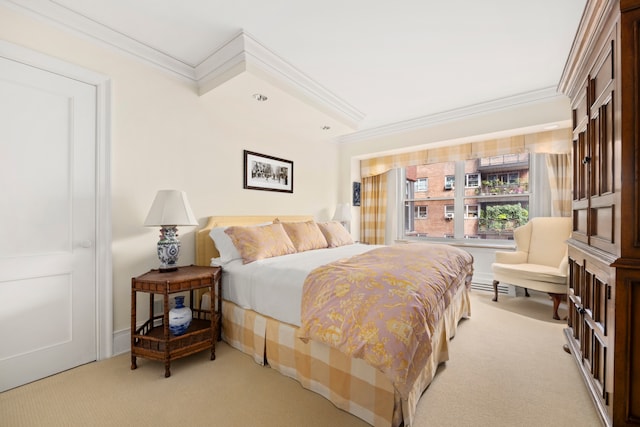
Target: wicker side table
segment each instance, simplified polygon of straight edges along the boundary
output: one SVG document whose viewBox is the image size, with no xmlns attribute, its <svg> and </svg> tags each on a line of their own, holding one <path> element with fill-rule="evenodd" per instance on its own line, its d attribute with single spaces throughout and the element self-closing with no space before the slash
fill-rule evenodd
<svg viewBox="0 0 640 427">
<path fill-rule="evenodd" d="M 211 360 L 215 360 L 215 344 L 218 338 L 221 315 L 221 288 L 220 283 L 221 267 L 206 267 L 192 266 L 180 267 L 175 271 L 166 273 L 153 270 L 132 279 L 131 286 L 131 370 L 137 369 L 136 357 L 142 357 L 165 362 L 165 377 L 169 377 L 171 361 L 205 350 L 211 349 Z M 189 299 L 193 319 L 186 332 L 178 337 L 170 333 L 169 326 L 169 295 L 173 293 L 189 291 Z M 212 295 L 217 295 L 217 304 L 211 304 L 209 311 L 194 308 L 194 289 L 209 288 Z M 137 328 L 137 292 L 149 293 L 149 319 Z M 157 294 L 163 295 L 163 314 L 154 315 L 154 296 Z"/>
</svg>

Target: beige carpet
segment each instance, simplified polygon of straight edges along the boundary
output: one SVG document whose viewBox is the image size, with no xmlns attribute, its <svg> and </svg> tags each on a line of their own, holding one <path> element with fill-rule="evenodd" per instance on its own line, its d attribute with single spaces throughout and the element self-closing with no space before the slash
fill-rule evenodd
<svg viewBox="0 0 640 427">
<path fill-rule="evenodd" d="M 245 426 L 286 427 L 367 426 L 364 422 L 336 408 L 325 399 L 304 389 L 296 382 L 270 369 L 255 364 L 252 359 L 223 343 L 218 344 L 216 361 L 209 361 L 207 351 L 172 363 L 172 376 L 165 380 L 163 363 L 138 358 L 138 370 L 130 371 L 130 358 L 127 354 L 77 368 L 0 394 L 0 427 L 35 426 Z M 472 318 L 462 322 L 450 347 L 450 361 L 440 367 L 439 373 L 420 401 L 415 426 L 565 426 L 578 425 L 585 427 L 601 425 L 572 356 L 562 351 L 564 322 L 551 320 L 551 303 L 545 295 L 536 294 L 531 298 L 501 296 L 499 303 L 493 303 L 488 292 L 472 291 Z"/>
</svg>

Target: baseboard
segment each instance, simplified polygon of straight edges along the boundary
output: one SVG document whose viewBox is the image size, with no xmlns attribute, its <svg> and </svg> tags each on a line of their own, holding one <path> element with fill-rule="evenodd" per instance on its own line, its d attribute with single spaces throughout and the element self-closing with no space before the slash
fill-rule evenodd
<svg viewBox="0 0 640 427">
<path fill-rule="evenodd" d="M 113 333 L 113 357 L 130 351 L 131 341 L 131 336 L 130 329 L 124 329 Z"/>
</svg>

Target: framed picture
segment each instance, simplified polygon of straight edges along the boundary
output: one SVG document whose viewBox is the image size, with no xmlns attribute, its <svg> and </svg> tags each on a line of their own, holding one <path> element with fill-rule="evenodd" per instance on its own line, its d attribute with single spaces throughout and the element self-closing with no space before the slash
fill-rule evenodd
<svg viewBox="0 0 640 427">
<path fill-rule="evenodd" d="M 359 182 L 353 182 L 353 201 L 352 205 L 355 206 L 360 206 L 361 204 L 361 183 Z"/>
<path fill-rule="evenodd" d="M 284 192 L 293 193 L 293 162 L 287 160 L 266 155 L 244 150 L 244 188 L 247 189 Z"/>
</svg>

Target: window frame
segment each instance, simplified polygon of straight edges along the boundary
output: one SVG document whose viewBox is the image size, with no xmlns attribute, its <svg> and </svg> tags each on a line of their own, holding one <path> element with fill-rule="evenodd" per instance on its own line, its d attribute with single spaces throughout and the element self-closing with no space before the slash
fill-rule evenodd
<svg viewBox="0 0 640 427">
<path fill-rule="evenodd" d="M 414 205 L 414 216 L 415 220 L 428 219 L 429 215 L 429 206 L 425 205 Z M 424 208 L 424 215 L 420 214 L 421 209 L 419 208 Z"/>
<path fill-rule="evenodd" d="M 423 201 L 442 201 L 449 200 L 454 201 L 454 225 L 453 234 L 449 233 L 434 235 L 428 229 L 417 232 L 413 223 L 409 224 L 414 230 L 406 230 L 407 225 L 405 215 L 398 215 L 398 238 L 405 240 L 450 242 L 454 239 L 459 244 L 468 244 L 470 239 L 476 241 L 475 245 L 493 247 L 512 247 L 513 240 L 482 238 L 484 236 L 465 233 L 465 220 L 474 221 L 480 220 L 481 204 L 479 200 L 487 196 L 482 190 L 485 182 L 482 171 L 467 173 L 465 166 L 469 160 L 455 160 L 455 174 L 453 178 L 454 182 L 462 182 L 463 178 L 466 185 L 468 175 L 477 175 L 480 186 L 471 188 L 476 190 L 474 195 L 469 195 L 469 188 L 458 186 L 446 196 L 436 197 L 430 196 L 408 199 L 400 197 L 399 209 L 405 209 L 405 204 Z M 546 162 L 543 154 L 538 155 L 537 160 L 535 155 L 529 154 L 528 172 L 524 175 L 528 186 L 525 192 L 529 219 L 539 216 L 548 216 L 548 192 L 539 196 L 535 190 L 542 181 L 542 189 L 546 188 L 543 182 L 547 180 Z M 399 173 L 398 178 L 401 183 L 406 182 L 406 170 L 398 167 Z M 475 216 L 469 216 L 471 206 L 477 206 Z M 508 172 L 513 174 L 517 173 L 521 182 L 522 171 Z M 444 175 L 446 181 L 450 179 L 450 175 Z M 496 197 L 503 197 L 506 195 L 502 194 Z M 518 200 L 514 196 L 514 204 Z"/>
<path fill-rule="evenodd" d="M 479 188 L 481 185 L 481 174 L 480 172 L 477 172 L 473 173 L 469 173 L 465 174 L 465 188 Z M 475 176 L 476 178 L 476 185 L 469 185 L 469 180 L 470 176 Z"/>
<path fill-rule="evenodd" d="M 444 188 L 446 190 L 454 190 L 455 188 L 455 175 L 445 175 Z"/>
<path fill-rule="evenodd" d="M 425 178 L 417 178 L 414 182 L 414 191 L 415 193 L 422 192 L 428 192 L 429 190 L 429 182 L 428 177 L 423 177 Z M 421 183 L 424 183 L 424 189 L 419 188 Z"/>
<path fill-rule="evenodd" d="M 467 219 L 479 219 L 479 214 L 480 210 L 478 204 L 465 204 L 464 207 L 465 207 L 465 211 L 464 218 Z M 476 207 L 475 216 L 469 216 L 469 209 L 471 207 Z"/>
</svg>

